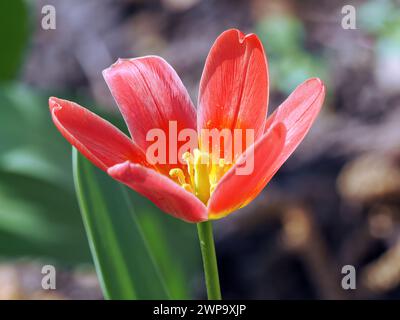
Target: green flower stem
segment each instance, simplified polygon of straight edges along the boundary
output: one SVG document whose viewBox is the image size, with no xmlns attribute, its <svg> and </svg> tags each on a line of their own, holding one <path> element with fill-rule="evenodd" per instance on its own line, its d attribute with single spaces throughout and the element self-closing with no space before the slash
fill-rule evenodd
<svg viewBox="0 0 400 320">
<path fill-rule="evenodd" d="M 204 271 L 206 283 L 208 299 L 211 300 L 222 300 L 221 295 L 217 263 L 215 249 L 212 226 L 212 221 L 204 221 L 206 222 L 197 223 L 197 226 L 200 244 L 202 254 Z"/>
</svg>

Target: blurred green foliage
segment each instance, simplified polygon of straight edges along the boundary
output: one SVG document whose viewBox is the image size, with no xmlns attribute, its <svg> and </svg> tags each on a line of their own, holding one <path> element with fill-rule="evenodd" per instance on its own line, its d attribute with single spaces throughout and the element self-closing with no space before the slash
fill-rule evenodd
<svg viewBox="0 0 400 320">
<path fill-rule="evenodd" d="M 4 257 L 38 256 L 50 258 L 66 263 L 89 262 L 90 258 L 76 200 L 72 188 L 71 166 L 69 158 L 70 150 L 61 137 L 54 129 L 50 119 L 47 107 L 47 99 L 22 86 L 14 85 L 3 85 L 0 89 L 0 104 L 1 108 L 0 131 L 0 255 Z"/>
<path fill-rule="evenodd" d="M 358 15 L 360 23 L 360 28 L 369 32 L 376 35 L 388 35 L 399 34 L 400 16 L 400 7 L 395 1 L 391 0 L 371 0 L 373 1 L 368 1 L 361 5 L 358 11 Z"/>
<path fill-rule="evenodd" d="M 0 33 L 3 44 L 0 54 L 0 179 L 0 252 L 1 258 L 41 257 L 68 264 L 90 262 L 90 256 L 73 189 L 69 156 L 69 148 L 55 131 L 50 121 L 46 98 L 23 86 L 15 84 L 13 80 L 17 77 L 24 53 L 28 45 L 29 28 L 28 9 L 25 1 L 19 0 L 0 1 Z"/>
<path fill-rule="evenodd" d="M 360 6 L 359 13 L 360 28 L 365 30 L 376 38 L 376 48 L 378 56 L 395 56 L 400 60 L 400 8 L 399 4 L 392 0 L 371 0 Z"/>
<path fill-rule="evenodd" d="M 20 68 L 24 53 L 24 49 L 26 48 L 29 34 L 29 27 L 28 10 L 26 2 L 23 0 L 2 0 L 0 3 L 0 38 L 2 42 L 0 53 L 0 82 L 2 82 L 13 79 Z"/>
<path fill-rule="evenodd" d="M 304 46 L 305 38 L 305 31 L 301 21 L 294 16 L 287 14 L 268 16 L 258 22 L 256 26 L 256 32 L 259 36 L 265 47 L 269 62 L 269 68 L 271 80 L 271 88 L 276 89 L 284 93 L 289 94 L 295 87 L 308 78 L 314 77 L 318 77 L 322 79 L 326 82 L 328 81 L 326 63 L 323 57 L 306 50 Z"/>
</svg>

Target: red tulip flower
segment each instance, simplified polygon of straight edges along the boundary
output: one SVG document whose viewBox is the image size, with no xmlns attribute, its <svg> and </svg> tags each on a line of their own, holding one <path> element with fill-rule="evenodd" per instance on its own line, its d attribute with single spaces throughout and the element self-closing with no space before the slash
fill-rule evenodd
<svg viewBox="0 0 400 320">
<path fill-rule="evenodd" d="M 246 205 L 257 196 L 305 137 L 321 108 L 325 94 L 325 88 L 320 79 L 310 79 L 299 85 L 274 113 L 267 118 L 268 95 L 269 85 L 267 61 L 262 44 L 255 34 L 245 35 L 239 31 L 232 29 L 221 34 L 212 47 L 206 61 L 200 84 L 197 112 L 182 82 L 172 67 L 160 57 L 149 56 L 132 59 L 121 59 L 102 73 L 127 124 L 131 139 L 105 120 L 73 102 L 51 97 L 49 103 L 52 119 L 63 136 L 96 166 L 105 171 L 113 178 L 123 183 L 152 201 L 162 210 L 176 217 L 189 222 L 198 222 L 220 218 Z M 202 129 L 253 130 L 255 142 L 241 154 L 236 155 L 231 163 L 221 160 L 216 164 L 207 165 L 198 161 L 202 157 L 211 155 L 201 146 L 192 153 L 185 153 L 183 162 L 150 163 L 145 154 L 152 142 L 146 139 L 148 131 L 157 128 L 169 133 L 171 120 L 175 122 L 178 130 L 193 129 L 200 133 Z M 240 176 L 235 172 L 250 156 L 255 164 L 252 173 Z M 185 143 L 178 140 L 176 149 Z"/>
</svg>

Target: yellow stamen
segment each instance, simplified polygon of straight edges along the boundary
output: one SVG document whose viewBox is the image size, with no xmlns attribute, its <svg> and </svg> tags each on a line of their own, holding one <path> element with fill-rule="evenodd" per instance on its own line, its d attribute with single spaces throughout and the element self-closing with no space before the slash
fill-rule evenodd
<svg viewBox="0 0 400 320">
<path fill-rule="evenodd" d="M 211 196 L 215 189 L 217 185 L 217 183 L 213 183 L 215 184 L 211 184 L 210 187 L 210 196 Z"/>
<path fill-rule="evenodd" d="M 185 152 L 182 156 L 183 160 L 187 163 L 188 171 L 188 173 L 190 177 L 190 181 L 191 185 L 194 185 L 194 162 L 193 155 L 189 152 Z"/>
<path fill-rule="evenodd" d="M 232 165 L 223 159 L 218 159 L 220 158 L 213 159 L 209 153 L 202 151 L 198 149 L 194 149 L 193 154 L 186 152 L 182 155 L 183 160 L 186 161 L 189 179 L 189 183 L 187 183 L 185 175 L 182 169 L 176 168 L 170 170 L 169 175 L 180 185 L 187 191 L 192 193 L 204 203 L 207 204 L 208 200 L 215 189 L 219 181 L 225 173 L 229 170 Z"/>
<path fill-rule="evenodd" d="M 193 190 L 190 184 L 188 184 L 186 183 L 181 186 L 187 191 L 193 193 Z"/>
<path fill-rule="evenodd" d="M 217 161 L 212 163 L 210 174 L 210 182 L 211 184 L 215 184 L 219 181 L 226 171 L 225 170 L 226 164 L 224 159 L 220 159 Z"/>
<path fill-rule="evenodd" d="M 169 170 L 169 175 L 173 178 L 174 178 L 177 183 L 181 185 L 185 184 L 185 176 L 182 170 L 183 169 L 176 168 Z"/>
</svg>

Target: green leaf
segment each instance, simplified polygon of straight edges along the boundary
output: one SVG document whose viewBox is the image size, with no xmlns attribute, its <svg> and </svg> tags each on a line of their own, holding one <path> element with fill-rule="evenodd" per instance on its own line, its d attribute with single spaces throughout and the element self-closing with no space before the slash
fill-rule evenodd
<svg viewBox="0 0 400 320">
<path fill-rule="evenodd" d="M 82 156 L 74 148 L 73 157 L 74 177 L 78 199 L 96 268 L 105 297 L 109 299 L 165 299 L 170 297 L 160 270 L 155 261 L 137 218 L 136 213 L 127 195 L 125 187 L 109 178 L 106 174 L 95 168 Z"/>
<path fill-rule="evenodd" d="M 28 16 L 28 11 L 27 6 L 24 0 L 2 0 L 0 3 L 0 38 L 2 42 L 2 46 L 0 52 L 0 82 L 13 79 L 18 71 L 23 57 L 24 50 L 27 44 L 29 32 L 28 23 L 29 25 Z"/>
<path fill-rule="evenodd" d="M 149 201 L 131 190 L 128 190 L 129 196 L 135 205 L 136 210 L 142 229 L 144 232 L 150 248 L 161 271 L 173 299 L 186 299 L 190 298 L 190 280 L 193 276 L 201 271 L 201 257 L 198 248 L 198 240 L 196 232 L 196 225 L 187 223 L 161 212 Z"/>
<path fill-rule="evenodd" d="M 0 256 L 5 257 L 43 257 L 68 265 L 85 262 L 90 262 L 90 256 L 85 235 L 82 224 L 79 218 L 79 210 L 73 193 L 65 190 L 58 186 L 39 179 L 17 174 L 0 171 Z"/>
<path fill-rule="evenodd" d="M 0 125 L 0 169 L 15 173 L 38 178 L 57 184 L 65 186 L 72 190 L 73 186 L 71 175 L 70 148 L 63 138 L 59 133 L 52 122 L 48 107 L 47 97 L 42 96 L 22 85 L 11 85 L 0 85 L 0 106 L 1 110 Z"/>
<path fill-rule="evenodd" d="M 0 253 L 1 259 L 27 257 L 40 258 L 67 266 L 75 265 L 79 263 L 89 263 L 91 259 L 88 245 L 73 187 L 72 170 L 70 158 L 70 147 L 61 136 L 52 123 L 47 104 L 47 98 L 23 86 L 8 84 L 0 87 L 0 106 L 1 110 L 0 125 Z"/>
</svg>

